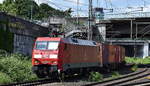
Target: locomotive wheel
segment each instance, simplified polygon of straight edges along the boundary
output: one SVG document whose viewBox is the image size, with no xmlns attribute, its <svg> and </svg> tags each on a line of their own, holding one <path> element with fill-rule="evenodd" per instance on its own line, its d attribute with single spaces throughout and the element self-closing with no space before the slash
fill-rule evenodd
<svg viewBox="0 0 150 86">
<path fill-rule="evenodd" d="M 40 78 L 46 78 L 48 74 L 48 71 L 46 67 L 38 67 L 39 72 L 38 70 L 36 73 L 36 75 Z"/>
<path fill-rule="evenodd" d="M 63 82 L 65 79 L 65 74 L 66 73 L 62 72 L 58 74 L 58 77 L 61 82 Z"/>
<path fill-rule="evenodd" d="M 41 78 L 45 78 L 46 76 L 39 72 L 35 74 L 37 75 L 37 77 Z"/>
<path fill-rule="evenodd" d="M 53 72 L 53 73 L 48 74 L 48 77 L 52 79 L 59 79 L 59 74 L 57 72 Z"/>
</svg>

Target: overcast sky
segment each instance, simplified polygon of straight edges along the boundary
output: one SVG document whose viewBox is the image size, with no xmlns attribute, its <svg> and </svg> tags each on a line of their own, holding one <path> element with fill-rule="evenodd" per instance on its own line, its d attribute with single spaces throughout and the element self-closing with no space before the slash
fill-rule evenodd
<svg viewBox="0 0 150 86">
<path fill-rule="evenodd" d="M 144 11 L 149 11 L 150 7 L 150 1 L 148 0 L 93 0 L 93 6 L 95 7 L 99 6 L 97 7 L 112 8 L 117 9 L 115 10 L 120 12 L 124 11 L 122 12 L 126 11 L 130 11 L 131 9 L 122 9 L 122 8 L 133 7 L 141 7 L 145 6 L 146 8 L 145 7 Z M 51 6 L 57 9 L 64 10 L 69 9 L 67 8 L 72 8 L 73 12 L 74 10 L 73 15 L 76 15 L 77 13 L 77 0 L 33 0 L 36 1 L 38 4 L 43 3 L 47 3 Z M 79 12 L 80 16 L 87 16 L 88 14 L 87 15 L 88 11 L 88 1 L 90 0 L 79 0 Z M 0 2 L 1 4 L 3 0 L 0 0 Z M 132 9 L 132 10 L 136 10 L 134 9 Z M 141 8 L 136 8 L 139 9 Z"/>
</svg>

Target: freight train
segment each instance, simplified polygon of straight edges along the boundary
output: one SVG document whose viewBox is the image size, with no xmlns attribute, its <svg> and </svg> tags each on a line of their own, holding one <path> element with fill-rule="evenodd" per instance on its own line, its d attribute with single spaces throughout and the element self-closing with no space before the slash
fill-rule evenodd
<svg viewBox="0 0 150 86">
<path fill-rule="evenodd" d="M 125 50 L 123 47 L 114 45 L 109 45 L 98 43 L 94 41 L 84 40 L 73 38 L 58 38 L 42 37 L 38 37 L 35 42 L 35 43 L 32 54 L 32 64 L 33 68 L 32 69 L 35 74 L 39 77 L 54 76 L 57 74 L 66 74 L 83 73 L 88 72 L 92 70 L 100 70 L 103 68 L 113 68 L 117 67 L 124 62 L 125 54 Z"/>
</svg>

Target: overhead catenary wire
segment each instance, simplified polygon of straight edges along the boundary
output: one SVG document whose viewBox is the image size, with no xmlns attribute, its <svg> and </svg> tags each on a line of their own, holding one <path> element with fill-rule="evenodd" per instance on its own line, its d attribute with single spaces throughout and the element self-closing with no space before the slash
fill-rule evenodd
<svg viewBox="0 0 150 86">
<path fill-rule="evenodd" d="M 143 3 L 144 7 L 148 6 L 146 5 L 149 4 L 150 4 L 150 2 L 146 0 L 141 0 Z"/>
<path fill-rule="evenodd" d="M 53 5 L 62 10 L 62 8 L 60 7 L 55 3 L 49 0 L 48 0 L 49 4 L 50 2 L 52 6 Z"/>
<path fill-rule="evenodd" d="M 70 9 L 69 8 L 75 9 L 73 10 L 77 11 L 77 10 L 77 8 L 76 8 L 62 4 L 50 1 L 47 1 L 50 3 L 55 5 L 56 6 L 62 6 L 58 8 L 62 9 L 62 7 Z M 89 11 L 84 9 L 80 9 L 78 11 L 82 11 L 87 12 Z"/>
<path fill-rule="evenodd" d="M 97 0 L 97 8 L 99 5 L 99 0 Z"/>
<path fill-rule="evenodd" d="M 70 2 L 76 4 L 78 2 L 71 0 L 64 0 L 62 1 Z M 79 2 L 78 4 L 80 5 L 87 6 L 89 5 L 84 3 Z"/>
<path fill-rule="evenodd" d="M 112 0 L 108 0 L 110 4 L 110 8 L 112 9 L 113 7 L 113 5 L 111 1 Z"/>
<path fill-rule="evenodd" d="M 123 10 L 123 9 L 127 9 L 127 8 L 119 8 L 117 7 L 112 3 L 112 0 L 104 0 L 106 5 L 107 5 L 106 8 L 107 9 L 107 7 L 113 8 L 115 11 L 119 11 L 119 9 Z M 60 9 L 60 8 L 65 7 L 65 8 L 72 8 L 75 9 L 75 8 L 72 7 L 71 6 L 68 6 L 65 4 L 65 5 L 60 3 L 56 3 L 59 4 L 59 5 L 57 5 L 57 6 L 59 6 L 58 8 Z M 82 6 L 88 6 L 88 4 L 82 2 L 79 2 L 79 5 L 82 5 Z M 73 1 L 73 0 L 62 0 L 66 2 L 71 2 L 71 3 L 75 3 L 76 4 L 76 1 Z M 130 4 L 129 4 L 129 0 L 126 0 L 127 3 L 127 7 L 129 7 Z M 150 3 L 147 0 L 140 0 L 146 3 Z M 53 0 L 48 0 L 52 2 Z M 85 10 L 81 10 L 81 11 L 85 11 Z M 55 2 L 53 2 L 54 3 L 56 4 Z M 61 7 L 59 5 L 61 5 Z M 96 1 L 99 1 L 99 0 Z M 110 6 L 107 6 L 110 5 Z M 98 3 L 97 4 L 98 5 Z M 88 11 L 86 10 L 86 11 Z M 52 4 L 53 5 L 53 4 Z M 56 5 L 55 5 L 56 6 Z M 77 10 L 77 9 L 76 9 Z M 80 11 L 80 10 L 79 10 Z"/>
<path fill-rule="evenodd" d="M 59 9 L 64 10 L 64 8 L 67 9 L 72 8 L 74 12 L 73 13 L 77 12 L 77 11 L 81 13 L 81 11 L 83 15 L 83 13 L 86 14 L 87 14 L 88 10 L 84 9 L 86 8 L 82 9 L 81 8 L 79 9 L 78 9 L 69 5 L 60 3 L 57 3 L 57 1 L 54 2 L 53 0 L 46 0 L 50 3 L 49 4 L 53 5 Z M 104 3 L 106 4 L 106 8 L 104 8 L 104 10 L 107 9 L 112 9 L 114 10 L 109 12 L 116 13 L 117 15 L 118 12 L 125 13 L 126 13 L 125 10 L 131 9 L 137 9 L 135 7 L 133 8 L 118 8 L 115 6 L 114 5 L 111 1 L 112 0 L 104 0 L 105 2 Z M 82 6 L 86 6 L 88 5 L 82 2 L 78 2 L 80 3 L 77 5 Z M 76 3 L 76 1 L 68 0 L 62 0 L 65 1 L 67 3 L 68 2 L 72 3 Z M 108 13 L 106 10 L 106 15 Z M 99 0 L 96 1 L 98 2 L 99 1 Z M 127 2 L 129 1 L 127 0 L 126 0 Z M 98 4 L 97 2 L 97 7 L 98 5 Z M 133 11 L 135 12 L 137 10 Z M 144 1 L 146 0 L 142 0 Z M 109 5 L 111 6 L 108 6 Z"/>
<path fill-rule="evenodd" d="M 107 9 L 108 7 L 107 0 L 105 0 L 105 3 Z"/>
</svg>

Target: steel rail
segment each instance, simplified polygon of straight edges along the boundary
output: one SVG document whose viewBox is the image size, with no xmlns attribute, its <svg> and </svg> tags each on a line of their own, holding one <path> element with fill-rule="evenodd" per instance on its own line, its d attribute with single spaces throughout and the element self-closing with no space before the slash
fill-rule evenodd
<svg viewBox="0 0 150 86">
<path fill-rule="evenodd" d="M 141 70 L 136 72 L 125 75 L 118 78 L 112 79 L 111 80 L 106 80 L 101 82 L 96 82 L 96 83 L 87 84 L 82 86 L 95 86 L 96 84 L 97 86 L 114 86 L 114 85 L 117 85 L 118 86 L 118 84 L 121 84 L 121 83 L 128 82 L 129 81 L 149 75 L 149 73 L 146 73 L 148 70 L 147 68 Z M 141 74 L 143 74 L 142 76 Z M 137 75 L 139 75 L 138 77 Z M 135 77 L 136 75 L 137 77 Z M 132 77 L 134 77 L 133 79 Z M 146 73 L 146 74 L 145 73 Z M 140 75 L 141 75 L 141 76 Z M 130 78 L 130 79 L 129 79 Z"/>
<path fill-rule="evenodd" d="M 150 81 L 143 81 L 141 82 L 131 83 L 123 85 L 120 86 L 150 86 Z"/>
</svg>

